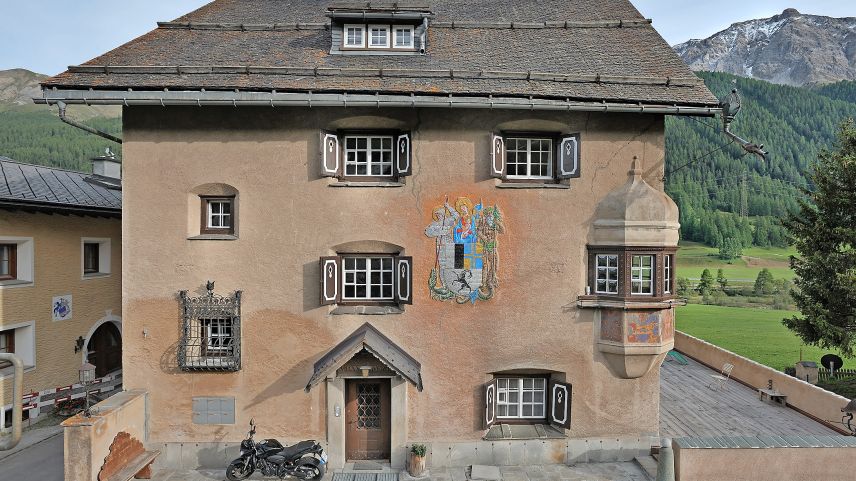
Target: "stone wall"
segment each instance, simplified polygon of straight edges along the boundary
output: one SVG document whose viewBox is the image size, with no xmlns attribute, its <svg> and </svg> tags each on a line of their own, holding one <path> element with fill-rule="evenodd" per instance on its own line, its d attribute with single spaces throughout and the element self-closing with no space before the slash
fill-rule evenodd
<svg viewBox="0 0 856 481">
<path fill-rule="evenodd" d="M 849 402 L 847 398 L 825 390 L 799 379 L 783 373 L 676 330 L 675 337 L 675 349 L 707 365 L 713 369 L 718 370 L 726 363 L 734 365 L 731 377 L 755 388 L 767 388 L 769 379 L 773 381 L 774 388 L 787 396 L 787 402 L 789 406 L 798 410 L 833 429 L 844 433 L 840 425 L 832 424 L 828 421 L 840 422 L 842 416 L 841 409 Z"/>
</svg>

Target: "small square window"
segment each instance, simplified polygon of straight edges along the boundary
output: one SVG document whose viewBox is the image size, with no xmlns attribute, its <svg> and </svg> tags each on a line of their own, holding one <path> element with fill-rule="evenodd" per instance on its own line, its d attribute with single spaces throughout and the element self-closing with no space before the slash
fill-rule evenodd
<svg viewBox="0 0 856 481">
<path fill-rule="evenodd" d="M 343 39 L 345 47 L 356 48 L 365 48 L 365 25 L 345 25 L 343 29 Z"/>
<path fill-rule="evenodd" d="M 528 138 L 508 137 L 506 141 L 506 160 L 507 178 L 521 180 L 526 179 L 539 180 L 554 179 L 553 160 L 553 139 L 547 138 Z"/>
<path fill-rule="evenodd" d="M 394 301 L 393 276 L 393 256 L 373 256 L 369 257 L 343 256 L 342 300 L 346 302 L 361 302 L 365 301 L 376 302 L 390 302 Z"/>
<path fill-rule="evenodd" d="M 596 277 L 595 294 L 618 294 L 618 281 L 619 277 L 618 264 L 618 255 L 606 254 L 596 254 L 595 277 Z"/>
<path fill-rule="evenodd" d="M 83 270 L 84 274 L 93 274 L 99 272 L 99 259 L 100 255 L 99 253 L 100 247 L 99 243 L 89 242 L 85 242 L 83 252 L 84 259 Z"/>
<path fill-rule="evenodd" d="M 344 147 L 344 176 L 360 178 L 387 177 L 394 177 L 393 164 L 393 136 L 358 136 L 350 135 L 345 137 Z"/>
<path fill-rule="evenodd" d="M 631 272 L 631 295 L 653 295 L 653 290 L 654 256 L 650 255 L 632 255 Z"/>
<path fill-rule="evenodd" d="M 389 26 L 383 25 L 370 25 L 368 28 L 368 48 L 389 48 L 390 46 Z"/>
<path fill-rule="evenodd" d="M 16 279 L 17 275 L 17 244 L 0 244 L 0 280 L 9 280 Z"/>
<path fill-rule="evenodd" d="M 202 223 L 200 231 L 203 234 L 233 234 L 235 221 L 234 202 L 234 197 L 202 197 Z"/>
<path fill-rule="evenodd" d="M 413 48 L 414 44 L 413 27 L 409 26 L 401 27 L 403 26 L 394 26 L 394 48 Z"/>
<path fill-rule="evenodd" d="M 538 378 L 497 378 L 497 416 L 501 418 L 538 419 L 546 418 L 546 378 L 540 377 Z"/>
</svg>

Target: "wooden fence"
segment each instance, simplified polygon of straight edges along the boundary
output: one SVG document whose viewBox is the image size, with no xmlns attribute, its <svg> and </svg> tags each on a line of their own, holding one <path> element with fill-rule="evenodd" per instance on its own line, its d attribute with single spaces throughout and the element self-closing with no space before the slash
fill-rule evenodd
<svg viewBox="0 0 856 481">
<path fill-rule="evenodd" d="M 839 369 L 831 372 L 828 368 L 819 367 L 818 381 L 823 382 L 833 380 L 839 380 L 856 377 L 856 369 Z"/>
</svg>

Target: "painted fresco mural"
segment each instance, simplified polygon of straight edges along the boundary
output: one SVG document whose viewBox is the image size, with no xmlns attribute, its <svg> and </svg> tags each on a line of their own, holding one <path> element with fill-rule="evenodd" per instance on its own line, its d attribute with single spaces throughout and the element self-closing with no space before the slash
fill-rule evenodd
<svg viewBox="0 0 856 481">
<path fill-rule="evenodd" d="M 653 312 L 646 312 L 627 312 L 628 322 L 628 327 L 627 342 L 632 343 L 655 344 L 660 343 L 660 315 L 659 311 Z"/>
<path fill-rule="evenodd" d="M 466 197 L 458 197 L 452 207 L 447 198 L 445 204 L 435 208 L 432 215 L 433 221 L 425 230 L 426 235 L 435 239 L 435 263 L 430 274 L 428 284 L 432 299 L 444 301 L 453 300 L 459 304 L 474 303 L 478 300 L 484 301 L 492 298 L 498 286 L 497 274 L 499 266 L 498 236 L 505 231 L 501 212 L 497 205 L 487 205 L 481 200 L 477 203 Z"/>
<path fill-rule="evenodd" d="M 624 317 L 622 310 L 612 309 L 605 309 L 601 311 L 601 339 L 603 340 L 617 342 L 622 342 Z"/>
</svg>

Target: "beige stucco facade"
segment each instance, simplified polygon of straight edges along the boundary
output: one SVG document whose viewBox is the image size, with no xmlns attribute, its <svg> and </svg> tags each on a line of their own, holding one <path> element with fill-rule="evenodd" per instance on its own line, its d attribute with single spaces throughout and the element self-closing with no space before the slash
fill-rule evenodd
<svg viewBox="0 0 856 481">
<path fill-rule="evenodd" d="M 124 111 L 123 267 L 124 379 L 126 388 L 148 390 L 150 442 L 233 442 L 241 439 L 251 416 L 260 424 L 260 436 L 275 436 L 282 440 L 329 439 L 328 402 L 324 385 L 303 391 L 317 359 L 367 321 L 421 362 L 422 393 L 410 384 L 396 397 L 406 403 L 404 441 L 477 441 L 483 436 L 484 384 L 497 372 L 524 369 L 554 372 L 573 386 L 571 438 L 656 434 L 658 426 L 659 375 L 656 368 L 636 379 L 622 379 L 613 374 L 596 346 L 595 311 L 577 308 L 576 301 L 586 290 L 586 247 L 598 201 L 625 182 L 635 155 L 648 184 L 662 190 L 665 120 L 659 115 L 476 110 L 126 107 Z M 505 232 L 499 238 L 499 287 L 493 299 L 463 305 L 430 299 L 427 284 L 435 258 L 435 241 L 424 234 L 435 207 L 462 196 L 498 205 L 504 214 Z M 335 246 L 358 241 L 380 241 L 403 247 L 402 255 L 413 256 L 414 300 L 399 315 L 333 315 L 331 306 L 320 306 L 320 256 L 335 254 Z M 413 173 L 401 187 L 331 187 L 338 181 L 320 176 L 319 130 L 389 128 L 413 131 Z M 242 369 L 233 373 L 189 373 L 180 371 L 176 358 L 181 332 L 179 290 L 203 294 L 206 280 L 216 280 L 216 292 L 225 295 L 242 290 Z M 570 188 L 505 189 L 489 175 L 490 131 L 519 130 L 580 134 L 581 177 L 569 181 Z M 225 184 L 237 190 L 237 240 L 190 240 L 199 221 L 193 193 L 207 184 Z M 235 425 L 202 425 L 191 422 L 192 397 L 235 396 Z"/>
<path fill-rule="evenodd" d="M 106 322 L 111 322 L 121 329 L 121 221 L 116 218 L 0 210 L 0 242 L 18 242 L 18 260 L 30 266 L 19 265 L 19 272 L 28 271 L 28 280 L 0 282 L 0 330 L 16 329 L 15 350 L 25 361 L 24 392 L 30 393 L 72 384 L 78 382 L 78 369 L 86 358 L 86 349 L 75 353 L 75 341 L 82 336 L 87 343 L 96 328 Z M 82 260 L 84 239 L 96 241 L 104 245 L 109 244 L 109 273 L 84 276 Z M 55 321 L 52 314 L 54 297 L 72 295 L 72 315 L 69 319 Z M 4 406 L 11 402 L 11 376 L 6 376 L 0 386 Z"/>
</svg>

